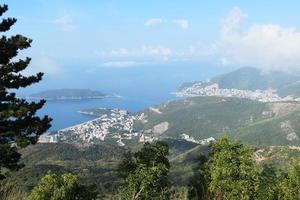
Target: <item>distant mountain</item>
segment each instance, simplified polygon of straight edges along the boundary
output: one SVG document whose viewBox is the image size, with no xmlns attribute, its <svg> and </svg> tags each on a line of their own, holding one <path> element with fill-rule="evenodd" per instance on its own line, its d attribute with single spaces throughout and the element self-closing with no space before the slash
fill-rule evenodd
<svg viewBox="0 0 300 200">
<path fill-rule="evenodd" d="M 87 89 L 57 89 L 55 90 L 48 90 L 32 94 L 28 96 L 26 96 L 26 98 L 31 99 L 38 99 L 55 100 L 59 100 L 78 99 L 93 99 L 104 98 L 113 95 L 108 95 L 103 93 L 99 91 L 95 91 Z"/>
<path fill-rule="evenodd" d="M 244 67 L 239 69 L 232 72 L 220 75 L 213 78 L 208 82 L 197 82 L 185 83 L 178 89 L 181 90 L 184 88 L 189 87 L 197 83 L 200 83 L 208 85 L 210 84 L 217 83 L 221 89 L 222 88 L 231 89 L 231 88 L 243 90 L 254 90 L 261 89 L 259 90 L 275 89 L 280 96 L 286 96 L 291 95 L 295 96 L 300 97 L 300 74 L 291 74 L 291 73 L 275 71 L 263 72 L 256 68 L 248 67 Z"/>
</svg>

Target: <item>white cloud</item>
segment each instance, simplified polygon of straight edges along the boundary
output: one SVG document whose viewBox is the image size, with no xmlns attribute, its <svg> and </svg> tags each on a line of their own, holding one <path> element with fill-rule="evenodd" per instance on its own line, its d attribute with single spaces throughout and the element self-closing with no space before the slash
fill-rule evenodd
<svg viewBox="0 0 300 200">
<path fill-rule="evenodd" d="M 69 15 L 64 15 L 64 16 L 57 18 L 53 20 L 51 20 L 51 23 L 56 25 L 61 26 L 64 31 L 72 31 L 76 29 L 76 25 L 74 23 L 73 18 Z"/>
<path fill-rule="evenodd" d="M 180 28 L 184 29 L 188 29 L 189 27 L 189 22 L 187 20 L 183 19 L 178 19 L 180 20 L 174 20 L 174 23 L 178 25 Z"/>
<path fill-rule="evenodd" d="M 97 54 L 103 57 L 122 57 L 141 58 L 153 58 L 167 60 L 173 55 L 172 49 L 161 45 L 159 46 L 151 46 L 143 45 L 140 47 L 135 49 L 121 48 L 107 52 L 98 52 Z"/>
<path fill-rule="evenodd" d="M 222 23 L 219 40 L 213 45 L 214 53 L 219 56 L 223 64 L 234 64 L 242 66 L 244 65 L 257 67 L 266 70 L 283 70 L 287 71 L 289 70 L 300 69 L 300 32 L 292 27 L 286 27 L 276 24 L 254 24 L 244 30 L 240 27 L 243 20 L 247 15 L 241 11 L 239 7 L 234 7 L 228 15 L 222 21 Z"/>
<path fill-rule="evenodd" d="M 228 15 L 223 19 L 222 18 L 221 35 L 223 36 L 234 35 L 239 32 L 240 25 L 243 19 L 247 17 L 247 14 L 241 11 L 242 10 L 238 7 L 233 7 Z"/>
<path fill-rule="evenodd" d="M 102 64 L 103 67 L 116 68 L 121 68 L 132 67 L 139 64 L 143 64 L 135 61 L 109 61 L 111 62 L 106 62 Z"/>
<path fill-rule="evenodd" d="M 163 23 L 163 19 L 159 18 L 153 18 L 146 20 L 144 24 L 146 26 L 155 26 Z"/>
</svg>

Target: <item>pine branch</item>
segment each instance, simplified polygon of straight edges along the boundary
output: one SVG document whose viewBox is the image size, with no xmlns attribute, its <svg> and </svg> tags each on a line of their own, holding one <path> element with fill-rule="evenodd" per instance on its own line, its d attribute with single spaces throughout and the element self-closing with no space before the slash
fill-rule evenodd
<svg viewBox="0 0 300 200">
<path fill-rule="evenodd" d="M 2 16 L 8 9 L 8 7 L 5 3 L 4 5 L 0 5 L 0 16 Z"/>
<path fill-rule="evenodd" d="M 10 30 L 11 26 L 12 26 L 16 23 L 17 19 L 13 18 L 6 18 L 8 19 L 3 19 L 1 23 L 0 24 L 0 32 L 6 32 L 6 31 Z"/>
</svg>

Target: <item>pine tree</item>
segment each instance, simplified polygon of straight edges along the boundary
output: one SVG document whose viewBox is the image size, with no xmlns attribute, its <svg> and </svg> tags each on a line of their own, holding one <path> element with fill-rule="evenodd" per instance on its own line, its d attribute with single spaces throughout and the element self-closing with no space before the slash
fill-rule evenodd
<svg viewBox="0 0 300 200">
<path fill-rule="evenodd" d="M 18 162 L 20 158 L 20 155 L 17 150 L 30 144 L 35 144 L 39 136 L 49 128 L 51 119 L 47 116 L 41 118 L 36 116 L 37 110 L 41 109 L 45 103 L 44 99 L 38 102 L 27 102 L 25 99 L 17 98 L 15 93 L 11 92 L 14 89 L 24 88 L 34 83 L 38 82 L 42 79 L 43 73 L 38 73 L 32 76 L 25 76 L 20 73 L 27 68 L 31 60 L 30 58 L 22 59 L 15 59 L 20 50 L 26 49 L 30 47 L 32 40 L 20 35 L 16 35 L 8 37 L 3 34 L 0 39 L 0 169 L 6 168 L 10 170 L 18 170 L 21 166 Z M 15 18 L 5 18 L 0 23 L 0 32 L 3 33 L 8 31 L 17 21 Z M 0 18 L 8 9 L 8 5 L 0 5 Z M 3 176 L 0 170 L 0 179 L 5 177 Z"/>
</svg>

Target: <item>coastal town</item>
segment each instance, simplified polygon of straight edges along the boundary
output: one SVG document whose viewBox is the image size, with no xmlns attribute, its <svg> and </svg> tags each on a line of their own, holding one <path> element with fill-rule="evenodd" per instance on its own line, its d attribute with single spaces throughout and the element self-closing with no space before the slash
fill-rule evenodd
<svg viewBox="0 0 300 200">
<path fill-rule="evenodd" d="M 102 109 L 106 113 L 95 119 L 90 121 L 67 128 L 59 130 L 53 134 L 49 134 L 42 137 L 39 142 L 46 142 L 46 141 L 54 143 L 58 142 L 62 142 L 66 140 L 71 141 L 82 142 L 86 142 L 92 144 L 98 140 L 103 141 L 109 137 L 115 139 L 120 146 L 124 146 L 123 139 L 130 139 L 139 135 L 139 133 L 133 130 L 133 124 L 137 117 L 129 115 L 128 111 L 120 109 Z M 88 114 L 92 115 L 94 113 L 80 112 L 83 114 Z"/>
<path fill-rule="evenodd" d="M 132 114 L 125 110 L 121 109 L 116 109 L 98 108 L 96 109 L 86 109 L 78 112 L 82 114 L 94 116 L 96 118 L 90 121 L 86 122 L 50 133 L 41 136 L 39 140 L 40 143 L 47 143 L 70 142 L 85 144 L 93 144 L 108 140 L 116 142 L 120 146 L 125 146 L 127 141 L 136 139 L 135 140 L 142 143 L 154 141 L 165 136 L 162 135 L 169 129 L 169 122 L 165 121 L 153 125 L 153 127 L 146 130 L 141 129 L 137 131 L 133 126 L 138 122 L 144 124 L 148 122 L 147 115 L 144 113 Z M 281 97 L 276 93 L 276 90 L 268 89 L 270 90 L 257 90 L 253 91 L 249 90 L 231 89 L 221 89 L 217 83 L 212 84 L 196 83 L 190 86 L 185 87 L 174 94 L 180 97 L 214 96 L 223 97 L 229 97 L 244 98 L 264 102 L 277 102 L 300 101 L 300 98 L 295 98 L 291 96 Z M 180 137 L 184 140 L 203 145 L 208 144 L 216 139 L 213 138 L 208 138 L 200 140 L 197 140 L 187 134 L 183 133 Z M 158 108 L 150 107 L 148 111 L 159 115 L 164 114 Z"/>
<path fill-rule="evenodd" d="M 134 122 L 138 120 L 142 122 L 146 119 L 144 113 L 137 115 L 131 115 L 128 111 L 120 109 L 110 109 L 100 108 L 93 111 L 83 111 L 79 113 L 84 114 L 95 115 L 99 116 L 99 113 L 106 113 L 93 120 L 60 130 L 56 132 L 51 133 L 41 136 L 39 142 L 42 143 L 53 143 L 64 142 L 64 141 L 80 143 L 93 144 L 99 141 L 112 140 L 116 141 L 119 146 L 125 146 L 124 140 L 129 140 L 136 139 L 140 142 L 150 142 L 156 140 L 157 138 L 153 136 L 148 132 L 148 134 L 144 134 L 142 131 L 138 131 L 134 130 Z"/>
<path fill-rule="evenodd" d="M 79 113 L 89 115 L 100 116 L 96 119 L 60 130 L 55 132 L 49 133 L 41 136 L 38 143 L 50 143 L 69 142 L 83 144 L 94 144 L 100 141 L 104 141 L 109 140 L 114 141 L 120 146 L 125 146 L 127 141 L 135 139 L 140 143 L 151 142 L 158 140 L 160 136 L 167 131 L 169 127 L 169 123 L 165 121 L 155 125 L 152 129 L 142 130 L 138 131 L 134 129 L 134 123 L 138 121 L 142 123 L 147 123 L 147 116 L 143 113 L 132 115 L 126 110 L 118 109 L 111 109 L 100 108 L 88 111 L 82 111 Z M 182 134 L 180 138 L 187 141 L 203 145 L 209 144 L 211 142 L 215 141 L 213 137 L 201 140 L 197 140 L 190 136 L 186 134 Z M 153 111 L 154 107 L 148 110 L 155 112 L 158 110 Z M 106 113 L 104 114 L 100 115 L 100 113 Z"/>
<path fill-rule="evenodd" d="M 179 97 L 187 97 L 208 96 L 229 97 L 245 98 L 247 99 L 256 100 L 262 102 L 275 102 L 296 101 L 300 101 L 299 97 L 296 98 L 292 96 L 280 97 L 277 93 L 276 95 L 276 90 L 269 89 L 267 90 L 257 90 L 253 91 L 251 90 L 247 90 L 233 89 L 235 88 L 228 89 L 220 88 L 218 84 L 214 83 L 209 85 L 201 83 L 196 83 L 192 85 L 184 88 L 179 91 L 180 92 L 175 92 L 174 94 Z"/>
</svg>

